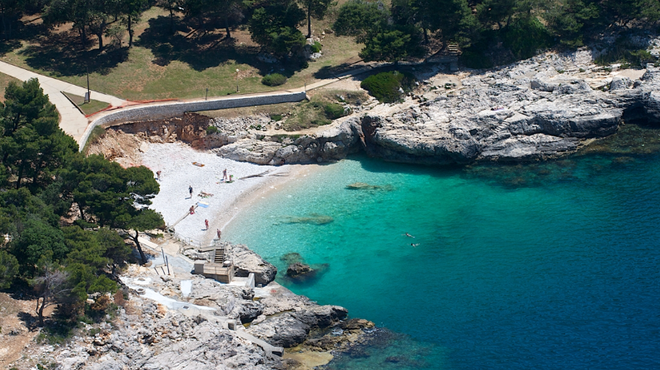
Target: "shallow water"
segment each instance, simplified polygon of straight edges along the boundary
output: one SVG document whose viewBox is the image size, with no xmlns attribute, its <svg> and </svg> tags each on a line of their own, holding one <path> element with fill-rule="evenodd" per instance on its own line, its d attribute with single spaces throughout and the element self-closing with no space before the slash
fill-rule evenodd
<svg viewBox="0 0 660 370">
<path fill-rule="evenodd" d="M 328 367 L 334 369 L 565 369 L 569 368 L 626 369 L 660 368 L 660 227 L 660 158 L 657 154 L 589 155 L 547 163 L 515 166 L 478 166 L 460 169 L 439 169 L 391 164 L 360 157 L 330 165 L 280 191 L 240 214 L 224 233 L 233 242 L 244 243 L 278 267 L 280 280 L 286 268 L 280 257 L 295 251 L 310 264 L 328 263 L 330 267 L 313 281 L 300 285 L 281 280 L 289 288 L 323 304 L 337 304 L 348 308 L 351 316 L 368 319 L 400 335 L 334 360 Z M 286 220 L 330 216 L 330 223 L 290 222 Z M 356 181 L 381 187 L 361 190 L 345 188 Z"/>
</svg>

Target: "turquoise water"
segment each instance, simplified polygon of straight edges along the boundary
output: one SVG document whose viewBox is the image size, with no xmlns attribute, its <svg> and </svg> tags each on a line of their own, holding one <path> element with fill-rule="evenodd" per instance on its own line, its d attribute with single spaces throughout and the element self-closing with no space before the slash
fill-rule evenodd
<svg viewBox="0 0 660 370">
<path fill-rule="evenodd" d="M 542 164 L 441 169 L 392 164 L 360 157 L 329 165 L 242 212 L 224 233 L 233 242 L 244 243 L 278 267 L 278 281 L 322 304 L 336 304 L 348 308 L 351 316 L 365 318 L 400 335 L 391 334 L 388 339 L 331 362 L 330 369 L 660 369 L 660 201 L 660 155 L 644 156 L 585 156 Z M 286 268 L 280 257 L 289 252 L 297 252 L 310 264 L 328 263 L 329 267 L 312 282 L 297 285 L 282 279 Z M 350 190 L 345 187 L 358 181 L 381 187 L 369 190 Z M 291 222 L 320 219 L 330 215 L 332 222 L 324 224 Z"/>
</svg>

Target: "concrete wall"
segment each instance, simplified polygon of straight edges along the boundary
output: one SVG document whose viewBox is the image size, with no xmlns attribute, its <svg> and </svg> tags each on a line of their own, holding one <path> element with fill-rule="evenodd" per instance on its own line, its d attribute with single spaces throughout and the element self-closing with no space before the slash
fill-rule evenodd
<svg viewBox="0 0 660 370">
<path fill-rule="evenodd" d="M 225 109 L 293 102 L 297 102 L 306 99 L 306 92 L 299 92 L 257 95 L 215 99 L 203 101 L 181 102 L 166 102 L 161 104 L 157 104 L 144 106 L 130 107 L 102 113 L 93 119 L 86 129 L 79 143 L 79 151 L 84 147 L 92 131 L 96 126 L 105 125 L 120 124 L 130 122 L 162 119 L 181 115 L 186 112 Z"/>
</svg>

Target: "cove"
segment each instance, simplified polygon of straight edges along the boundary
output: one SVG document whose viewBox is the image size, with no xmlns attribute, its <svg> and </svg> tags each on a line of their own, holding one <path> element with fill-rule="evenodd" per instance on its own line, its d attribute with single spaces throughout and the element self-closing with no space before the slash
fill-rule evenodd
<svg viewBox="0 0 660 370">
<path fill-rule="evenodd" d="M 278 280 L 295 292 L 322 303 L 346 306 L 351 316 L 368 319 L 392 332 L 381 342 L 352 355 L 343 356 L 328 364 L 329 369 L 563 369 L 571 368 L 644 369 L 660 367 L 660 247 L 660 154 L 623 155 L 590 154 L 537 164 L 521 165 L 487 165 L 450 169 L 441 169 L 388 163 L 364 157 L 355 157 L 328 165 L 308 177 L 295 181 L 240 213 L 222 235 L 233 242 L 245 244 L 279 268 Z M 280 257 L 291 252 L 299 253 L 307 263 L 330 266 L 312 282 L 297 285 L 282 279 L 287 267 Z M 377 186 L 361 190 L 345 188 L 358 182 Z M 321 216 L 332 222 L 303 222 Z"/>
</svg>

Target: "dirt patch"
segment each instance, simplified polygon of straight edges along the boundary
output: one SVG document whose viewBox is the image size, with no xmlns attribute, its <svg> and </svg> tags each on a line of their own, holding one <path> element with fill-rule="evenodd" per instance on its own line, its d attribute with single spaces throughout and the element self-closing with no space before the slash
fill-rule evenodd
<svg viewBox="0 0 660 370">
<path fill-rule="evenodd" d="M 110 160 L 115 161 L 124 167 L 131 167 L 141 164 L 140 153 L 145 151 L 144 143 L 170 143 L 181 141 L 196 149 L 206 149 L 217 145 L 211 137 L 207 137 L 206 130 L 210 123 L 210 117 L 193 113 L 186 113 L 182 116 L 159 120 L 130 123 L 106 128 L 106 133 L 90 146 L 87 154 L 99 154 Z"/>
<path fill-rule="evenodd" d="M 14 299 L 8 294 L 4 293 L 0 293 L 0 368 L 7 369 L 12 368 L 11 364 L 20 359 L 28 345 L 33 342 L 35 336 L 39 334 L 39 330 L 29 330 L 36 319 L 33 315 L 36 304 L 36 300 L 20 300 Z M 45 309 L 45 315 L 48 317 L 52 314 L 54 307 L 50 306 Z"/>
</svg>

